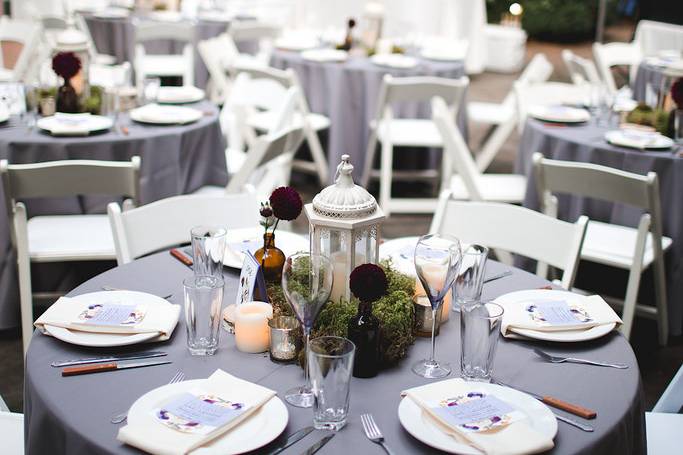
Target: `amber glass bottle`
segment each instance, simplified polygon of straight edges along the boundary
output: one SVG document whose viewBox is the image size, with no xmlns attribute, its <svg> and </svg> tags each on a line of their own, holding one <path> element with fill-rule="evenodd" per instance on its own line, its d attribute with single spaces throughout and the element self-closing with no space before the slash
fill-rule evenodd
<svg viewBox="0 0 683 455">
<path fill-rule="evenodd" d="M 348 329 L 348 337 L 356 346 L 353 374 L 354 377 L 363 378 L 368 378 L 376 376 L 378 372 L 380 360 L 380 352 L 381 330 L 379 319 L 372 314 L 372 302 L 366 302 L 360 301 L 357 314 L 349 320 Z"/>
<path fill-rule="evenodd" d="M 257 261 L 261 264 L 266 281 L 270 282 L 281 283 L 282 271 L 286 258 L 285 254 L 275 246 L 275 237 L 274 233 L 265 233 L 263 237 L 264 241 L 264 246 L 255 252 L 254 255 Z"/>
</svg>

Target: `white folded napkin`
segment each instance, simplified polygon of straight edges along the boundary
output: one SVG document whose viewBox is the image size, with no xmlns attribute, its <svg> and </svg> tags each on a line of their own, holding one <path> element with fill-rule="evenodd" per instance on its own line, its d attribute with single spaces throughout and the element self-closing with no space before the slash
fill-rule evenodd
<svg viewBox="0 0 683 455">
<path fill-rule="evenodd" d="M 84 136 L 89 134 L 90 132 L 89 122 L 91 117 L 91 113 L 72 114 L 60 113 L 56 113 L 54 117 L 54 121 L 50 130 L 51 134 L 57 136 Z"/>
<path fill-rule="evenodd" d="M 277 392 L 261 386 L 238 378 L 218 369 L 198 387 L 198 391 L 204 399 L 207 395 L 212 396 L 212 401 L 226 404 L 238 409 L 240 413 L 227 423 L 211 430 L 208 434 L 203 434 L 201 426 L 196 430 L 184 420 L 179 420 L 172 415 L 165 421 L 161 420 L 159 416 L 177 397 L 172 398 L 165 402 L 159 404 L 160 408 L 151 411 L 143 418 L 145 422 L 133 425 L 129 424 L 119 430 L 117 439 L 122 442 L 128 444 L 155 455 L 183 455 L 210 442 L 234 428 L 249 417 L 274 396 Z"/>
<path fill-rule="evenodd" d="M 527 329 L 545 332 L 561 332 L 586 330 L 597 326 L 615 323 L 619 326 L 622 322 L 620 318 L 608 304 L 598 295 L 588 297 L 578 296 L 562 300 L 549 298 L 545 299 L 541 297 L 533 300 L 528 300 L 505 304 L 501 332 L 505 336 L 514 336 L 510 329 Z"/>
<path fill-rule="evenodd" d="M 110 303 L 98 304 L 89 304 L 86 300 L 61 297 L 52 305 L 36 320 L 34 325 L 45 334 L 44 325 L 48 325 L 81 331 L 99 333 L 133 334 L 140 333 L 159 333 L 162 341 L 168 339 L 172 333 L 178 322 L 181 306 L 176 304 L 138 305 L 134 301 L 128 302 L 114 301 Z"/>
<path fill-rule="evenodd" d="M 460 406 L 468 401 L 492 396 L 477 391 L 477 384 L 465 381 L 459 377 L 413 388 L 402 392 L 402 396 L 412 400 L 436 423 L 438 428 L 454 438 L 460 443 L 468 444 L 489 455 L 502 454 L 531 454 L 545 451 L 554 447 L 553 440 L 548 438 L 541 434 L 529 425 L 527 417 L 520 410 L 512 410 L 499 417 L 499 421 L 495 422 L 491 419 L 485 419 L 478 428 L 471 425 L 457 425 L 446 418 L 449 403 L 457 402 Z M 512 408 L 508 403 L 502 403 Z"/>
</svg>

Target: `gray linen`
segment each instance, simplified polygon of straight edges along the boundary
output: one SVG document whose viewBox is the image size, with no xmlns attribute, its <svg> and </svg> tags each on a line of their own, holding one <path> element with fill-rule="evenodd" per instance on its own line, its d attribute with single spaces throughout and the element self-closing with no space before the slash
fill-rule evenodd
<svg viewBox="0 0 683 455">
<path fill-rule="evenodd" d="M 6 126 L 0 126 L 0 158 L 16 164 L 69 159 L 127 160 L 136 155 L 141 156 L 140 199 L 143 204 L 167 197 L 191 192 L 204 185 L 226 185 L 227 175 L 225 160 L 225 141 L 221 131 L 216 107 L 207 101 L 193 105 L 202 111 L 213 112 L 193 124 L 180 126 L 161 126 L 143 125 L 129 121 L 128 114 L 121 114 L 120 123 L 129 127 L 128 136 L 114 131 L 84 137 L 56 138 L 36 130 L 30 132 L 13 117 Z M 3 191 L 0 186 L 0 284 L 0 330 L 18 326 L 19 305 L 16 257 L 10 242 L 10 233 Z M 91 196 L 87 197 L 37 199 L 27 201 L 29 216 L 45 214 L 104 213 L 110 198 Z M 42 279 L 48 278 L 34 272 L 33 283 L 35 289 L 40 289 Z"/>
<path fill-rule="evenodd" d="M 271 57 L 271 65 L 282 69 L 291 68 L 297 73 L 306 95 L 311 111 L 328 116 L 331 122 L 328 137 L 327 151 L 330 179 L 332 180 L 342 155 L 349 154 L 352 162 L 358 171 L 358 179 L 363 168 L 369 136 L 369 122 L 375 118 L 378 95 L 384 74 L 390 74 L 396 77 L 423 76 L 435 76 L 449 78 L 457 78 L 464 75 L 464 62 L 441 62 L 422 60 L 416 68 L 402 69 L 387 68 L 373 64 L 368 58 L 351 57 L 344 63 L 327 62 L 323 63 L 309 61 L 302 58 L 300 53 L 276 50 Z M 396 117 L 429 118 L 431 114 L 428 103 L 402 103 L 395 111 Z M 466 131 L 466 112 L 463 108 L 458 114 L 458 121 L 461 131 Z M 395 151 L 395 163 L 402 161 L 401 152 Z"/>
<path fill-rule="evenodd" d="M 669 326 L 672 336 L 680 335 L 683 325 L 683 186 L 683 159 L 670 150 L 664 151 L 641 151 L 609 145 L 602 137 L 607 129 L 592 124 L 570 127 L 548 127 L 539 121 L 528 119 L 523 133 L 515 166 L 515 172 L 525 174 L 529 179 L 523 206 L 538 209 L 539 204 L 535 181 L 532 171 L 531 156 L 536 152 L 543 153 L 546 157 L 555 159 L 599 164 L 643 175 L 651 171 L 658 173 L 662 214 L 662 224 L 663 234 L 673 239 L 673 244 L 666 256 L 667 287 Z M 565 195 L 559 197 L 559 217 L 574 222 L 582 213 L 595 220 L 636 227 L 643 212 L 635 207 L 598 200 Z"/>
<path fill-rule="evenodd" d="M 27 454 L 131 454 L 140 452 L 116 441 L 118 426 L 108 423 L 112 414 L 125 411 L 141 395 L 168 382 L 176 371 L 183 371 L 188 379 L 205 378 L 218 368 L 276 390 L 281 398 L 284 391 L 302 383 L 303 375 L 299 366 L 279 365 L 270 361 L 267 354 L 246 354 L 236 351 L 233 336 L 222 331 L 219 350 L 214 357 L 191 357 L 187 350 L 183 317 L 170 340 L 166 343 L 111 350 L 117 352 L 156 349 L 165 350 L 173 364 L 148 368 L 66 378 L 62 378 L 58 369 L 48 366 L 52 361 L 100 354 L 105 351 L 69 345 L 35 332 L 27 354 L 25 388 L 25 430 Z M 595 433 L 585 433 L 559 421 L 553 454 L 621 454 L 644 453 L 644 429 L 643 398 L 637 361 L 627 341 L 616 332 L 597 340 L 572 344 L 511 341 L 502 338 L 496 357 L 494 373 L 501 380 L 540 393 L 553 395 L 595 409 L 599 416 L 589 423 L 595 428 Z M 382 372 L 376 379 L 352 379 L 349 422 L 321 453 L 345 454 L 350 448 L 364 454 L 383 453 L 381 448 L 368 440 L 362 431 L 359 415 L 366 412 L 373 413 L 394 453 L 437 453 L 402 430 L 397 413 L 401 390 L 429 382 L 412 374 L 409 365 L 428 354 L 429 338 L 419 338 L 400 365 Z M 70 296 L 95 291 L 106 285 L 161 294 L 173 293 L 172 302 L 182 304 L 182 279 L 193 273 L 165 251 L 105 272 L 73 290 Z M 508 292 L 542 286 L 547 281 L 515 268 L 512 275 L 485 285 L 483 298 L 491 299 Z M 451 363 L 457 375 L 459 354 L 459 315 L 452 313 L 437 339 L 437 358 Z M 551 364 L 542 362 L 531 350 L 534 345 L 562 354 L 626 363 L 631 368 L 620 370 L 572 364 Z M 312 423 L 312 410 L 287 406 L 289 413 L 286 435 Z M 238 272 L 225 269 L 226 301 L 233 302 L 237 288 Z M 285 454 L 299 454 L 319 438 L 323 432 L 317 431 L 287 450 Z M 490 261 L 486 275 L 492 275 L 508 267 Z"/>
<path fill-rule="evenodd" d="M 647 85 L 650 84 L 652 89 L 657 94 L 660 90 L 663 77 L 662 68 L 642 62 L 638 67 L 635 79 L 632 84 L 633 98 L 640 102 L 646 102 Z"/>
</svg>

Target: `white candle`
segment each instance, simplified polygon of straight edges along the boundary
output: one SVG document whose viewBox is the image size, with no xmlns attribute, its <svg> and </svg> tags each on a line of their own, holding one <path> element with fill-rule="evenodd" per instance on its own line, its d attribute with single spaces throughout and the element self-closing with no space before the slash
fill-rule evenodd
<svg viewBox="0 0 683 455">
<path fill-rule="evenodd" d="M 270 331 L 268 325 L 268 319 L 272 318 L 273 314 L 273 310 L 270 304 L 263 302 L 248 302 L 236 307 L 235 312 L 235 339 L 238 350 L 249 353 L 258 353 L 268 351 L 270 342 Z"/>
<path fill-rule="evenodd" d="M 442 285 L 444 278 L 441 272 L 428 269 L 422 269 L 427 279 L 428 283 L 433 283 L 437 286 Z M 452 296 L 452 292 L 449 290 L 444 297 L 442 305 L 442 312 L 441 323 L 448 321 L 451 307 Z M 427 294 L 419 278 L 417 278 L 415 286 L 415 296 L 426 296 Z"/>
<path fill-rule="evenodd" d="M 333 267 L 333 283 L 330 298 L 331 302 L 338 302 L 342 297 L 346 298 L 346 289 L 348 286 L 348 277 L 346 274 L 346 256 L 344 252 L 333 253 L 331 260 Z"/>
</svg>

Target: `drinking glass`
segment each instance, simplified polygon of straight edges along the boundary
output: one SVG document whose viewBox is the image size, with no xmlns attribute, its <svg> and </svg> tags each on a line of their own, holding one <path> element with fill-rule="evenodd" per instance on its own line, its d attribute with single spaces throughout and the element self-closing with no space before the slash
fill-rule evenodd
<svg viewBox="0 0 683 455">
<path fill-rule="evenodd" d="M 673 111 L 674 119 L 674 139 L 677 144 L 683 145 L 683 109 L 676 109 Z"/>
<path fill-rule="evenodd" d="M 157 102 L 158 97 L 158 93 L 161 85 L 161 80 L 157 77 L 147 77 L 143 79 L 141 97 L 141 105 L 143 105 Z"/>
<path fill-rule="evenodd" d="M 421 360 L 413 365 L 412 370 L 415 374 L 427 378 L 441 378 L 450 374 L 451 370 L 449 364 L 441 364 L 435 360 L 435 326 L 437 319 L 437 312 L 440 308 L 446 294 L 450 291 L 459 268 L 462 254 L 459 240 L 451 236 L 438 234 L 430 234 L 421 237 L 416 246 L 414 258 L 416 271 L 419 278 L 430 302 L 432 313 L 431 356 L 427 359 Z"/>
<path fill-rule="evenodd" d="M 486 382 L 490 382 L 492 374 L 493 361 L 499 336 L 500 325 L 502 321 L 504 310 L 500 305 L 490 302 L 479 302 L 475 304 L 463 306 L 460 313 L 461 329 L 461 376 L 467 380 Z"/>
<path fill-rule="evenodd" d="M 184 293 L 185 318 L 187 333 L 187 344 L 191 355 L 214 355 L 218 347 L 220 323 L 221 319 L 224 281 L 220 278 L 206 275 L 188 277 L 183 281 Z"/>
<path fill-rule="evenodd" d="M 458 312 L 461 306 L 479 301 L 481 296 L 485 267 L 489 250 L 485 247 L 477 244 L 472 244 L 463 250 L 459 271 L 452 288 L 453 311 Z"/>
<path fill-rule="evenodd" d="M 223 263 L 227 232 L 225 228 L 214 226 L 197 226 L 191 229 L 192 254 L 193 258 L 193 268 L 195 276 L 213 276 L 218 278 L 222 278 Z"/>
<path fill-rule="evenodd" d="M 354 343 L 345 338 L 329 336 L 324 336 L 315 339 L 310 342 L 307 359 L 310 371 L 314 401 L 313 407 L 314 415 L 313 420 L 315 429 L 338 431 L 345 426 L 347 418 L 349 406 L 350 385 L 353 368 L 355 347 Z"/>
<path fill-rule="evenodd" d="M 304 333 L 304 352 L 307 354 L 311 330 L 320 311 L 329 298 L 333 282 L 333 265 L 328 258 L 316 254 L 300 253 L 288 257 L 283 268 L 282 279 L 282 286 L 286 298 L 303 327 Z M 304 365 L 305 385 L 288 390 L 285 394 L 286 401 L 294 406 L 307 408 L 313 405 L 314 399 L 310 384 L 308 365 Z"/>
</svg>

